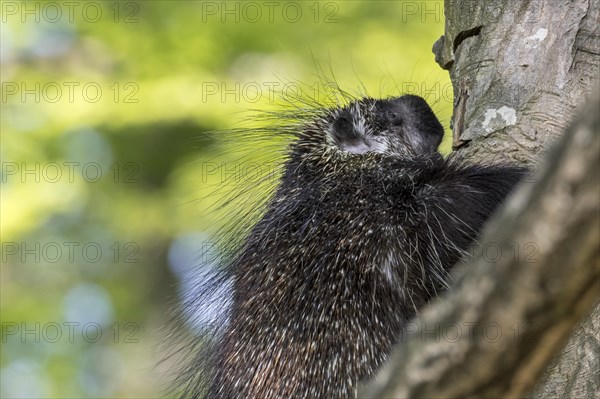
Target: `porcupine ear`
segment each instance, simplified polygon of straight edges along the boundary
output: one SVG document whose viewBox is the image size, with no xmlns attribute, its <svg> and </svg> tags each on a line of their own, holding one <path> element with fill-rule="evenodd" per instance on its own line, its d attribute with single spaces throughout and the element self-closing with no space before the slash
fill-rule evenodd
<svg viewBox="0 0 600 399">
<path fill-rule="evenodd" d="M 443 127 L 435 115 L 433 111 L 424 99 L 415 95 L 405 95 L 391 100 L 396 118 L 401 118 L 404 138 L 418 155 L 428 155 L 436 152 L 442 140 L 444 132 Z"/>
<path fill-rule="evenodd" d="M 333 140 L 339 149 L 350 153 L 363 154 L 372 150 L 370 141 L 365 137 L 364 133 L 359 130 L 356 125 L 349 110 L 344 109 L 338 113 L 333 122 L 330 133 Z"/>
</svg>

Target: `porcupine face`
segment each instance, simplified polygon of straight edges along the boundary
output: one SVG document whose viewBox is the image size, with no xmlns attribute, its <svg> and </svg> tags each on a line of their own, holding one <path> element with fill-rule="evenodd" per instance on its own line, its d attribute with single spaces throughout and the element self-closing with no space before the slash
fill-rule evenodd
<svg viewBox="0 0 600 399">
<path fill-rule="evenodd" d="M 371 152 L 385 154 L 412 156 L 428 155 L 436 152 L 443 136 L 443 128 L 426 101 L 420 97 L 413 95 L 405 95 L 400 97 L 383 100 L 366 98 L 353 102 L 342 108 L 334 110 L 327 116 L 325 130 L 328 136 L 327 141 L 341 150 L 349 153 L 360 154 Z"/>
</svg>

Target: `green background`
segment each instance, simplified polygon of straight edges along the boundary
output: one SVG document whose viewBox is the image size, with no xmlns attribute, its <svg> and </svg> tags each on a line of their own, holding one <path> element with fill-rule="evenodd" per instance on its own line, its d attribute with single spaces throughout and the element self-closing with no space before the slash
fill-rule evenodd
<svg viewBox="0 0 600 399">
<path fill-rule="evenodd" d="M 177 302 L 187 276 L 181 269 L 194 264 L 215 230 L 236 218 L 236 207 L 216 212 L 214 206 L 251 177 L 243 165 L 258 165 L 262 175 L 277 156 L 281 143 L 259 148 L 257 142 L 242 143 L 239 137 L 206 133 L 256 125 L 251 110 L 278 109 L 282 95 L 293 93 L 323 99 L 323 80 L 333 79 L 347 92 L 382 97 L 410 92 L 425 96 L 448 131 L 453 94 L 447 73 L 436 65 L 430 48 L 443 33 L 443 5 L 441 1 L 245 2 L 153 1 L 2 2 L 1 49 L 1 227 L 2 253 L 0 306 L 2 326 L 1 397 L 159 397 L 168 383 L 172 360 L 161 362 L 170 304 Z M 252 196 L 239 201 L 252 205 Z M 449 149 L 447 136 L 442 148 Z"/>
</svg>

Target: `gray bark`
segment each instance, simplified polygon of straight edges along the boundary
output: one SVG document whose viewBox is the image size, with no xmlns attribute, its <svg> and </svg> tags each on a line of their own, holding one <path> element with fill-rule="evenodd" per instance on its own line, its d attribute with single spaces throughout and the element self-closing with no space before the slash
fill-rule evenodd
<svg viewBox="0 0 600 399">
<path fill-rule="evenodd" d="M 541 151 L 563 133 L 599 75 L 600 61 L 600 6 L 593 0 L 556 1 L 514 0 L 462 1 L 450 0 L 445 3 L 446 33 L 434 46 L 436 60 L 442 67 L 449 70 L 455 94 L 455 110 L 453 118 L 453 146 L 466 156 L 477 158 L 500 154 L 518 162 L 535 164 Z"/>
<path fill-rule="evenodd" d="M 446 0 L 446 33 L 433 47 L 437 62 L 451 73 L 455 97 L 453 121 L 453 149 L 474 160 L 495 158 L 540 167 L 534 182 L 518 191 L 500 215 L 491 222 L 480 241 L 500 249 L 493 263 L 482 245 L 469 265 L 459 267 L 455 289 L 430 307 L 416 320 L 386 367 L 373 384 L 360 394 L 360 398 L 467 397 L 522 397 L 529 394 L 536 398 L 597 398 L 600 391 L 600 320 L 599 287 L 600 225 L 599 208 L 600 132 L 599 128 L 600 86 L 592 90 L 600 72 L 600 6 L 597 1 L 542 1 L 526 0 L 470 1 Z M 575 114 L 593 90 L 594 96 L 582 112 Z M 555 141 L 554 150 L 542 157 L 542 153 Z M 501 335 L 489 337 L 490 326 Z M 521 248 L 535 249 L 533 258 Z"/>
</svg>

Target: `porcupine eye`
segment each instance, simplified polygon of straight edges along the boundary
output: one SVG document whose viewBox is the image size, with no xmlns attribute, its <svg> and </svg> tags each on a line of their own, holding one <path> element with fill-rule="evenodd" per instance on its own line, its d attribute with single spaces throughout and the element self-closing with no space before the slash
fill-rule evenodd
<svg viewBox="0 0 600 399">
<path fill-rule="evenodd" d="M 402 126 L 403 122 L 403 119 L 399 113 L 395 111 L 388 111 L 387 113 L 387 117 L 390 124 L 394 126 Z"/>
</svg>

